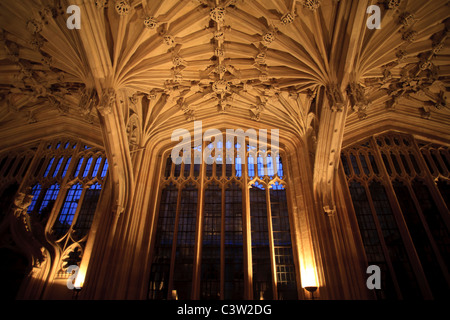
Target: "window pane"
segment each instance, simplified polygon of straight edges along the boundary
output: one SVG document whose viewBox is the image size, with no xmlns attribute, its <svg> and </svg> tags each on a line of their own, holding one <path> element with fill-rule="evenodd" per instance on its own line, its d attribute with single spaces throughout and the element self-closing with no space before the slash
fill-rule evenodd
<svg viewBox="0 0 450 320">
<path fill-rule="evenodd" d="M 59 184 L 54 184 L 48 188 L 42 202 L 40 207 L 39 212 L 42 216 L 41 219 L 45 221 L 48 217 L 53 207 L 58 195 L 60 188 Z"/>
<path fill-rule="evenodd" d="M 80 209 L 79 213 L 74 229 L 75 230 L 74 237 L 79 240 L 88 234 L 92 223 L 97 206 L 101 191 L 101 185 L 97 183 L 89 188 L 86 192 L 84 196 L 82 205 Z"/>
<path fill-rule="evenodd" d="M 224 273 L 225 277 L 224 290 L 224 299 L 243 299 L 244 287 L 243 245 L 242 211 L 242 190 L 238 185 L 233 184 L 225 190 L 225 268 Z"/>
<path fill-rule="evenodd" d="M 78 206 L 78 202 L 81 196 L 83 188 L 82 188 L 81 184 L 74 184 L 68 191 L 64 202 L 60 212 L 58 218 L 53 227 L 54 234 L 59 238 L 63 236 L 69 229 L 72 223 L 73 218 L 76 212 L 77 206 Z"/>
<path fill-rule="evenodd" d="M 196 220 L 197 212 L 197 199 L 198 195 L 196 186 L 188 185 L 182 190 L 179 217 L 177 237 L 177 244 L 175 262 L 175 268 L 173 276 L 173 290 L 177 290 L 178 297 L 180 300 L 185 299 L 190 299 L 191 295 L 191 291 L 193 268 L 193 261 L 195 245 Z"/>
<path fill-rule="evenodd" d="M 276 189 L 272 188 L 270 191 L 270 197 L 272 220 L 273 237 L 275 254 L 278 300 L 289 299 L 297 299 L 297 289 L 295 268 L 291 240 L 290 228 L 288 211 L 286 193 L 286 189 Z"/>
<path fill-rule="evenodd" d="M 428 279 L 430 287 L 435 297 L 439 297 L 448 294 L 448 287 L 444 277 L 437 261 L 430 242 L 412 198 L 407 187 L 399 182 L 395 181 L 393 185 L 410 234 L 419 258 L 423 267 L 425 274 Z"/>
<path fill-rule="evenodd" d="M 39 184 L 35 184 L 37 185 L 34 185 L 31 191 L 31 195 L 33 196 L 32 200 L 28 208 L 27 212 L 30 213 L 33 211 L 39 196 L 41 191 L 41 185 Z"/>
<path fill-rule="evenodd" d="M 204 193 L 204 200 L 205 198 L 203 218 L 204 219 L 203 236 L 203 242 L 201 268 L 201 299 L 220 299 L 220 255 L 221 245 L 220 245 L 222 205 L 222 192 L 220 187 L 216 184 L 208 186 Z"/>
<path fill-rule="evenodd" d="M 177 203 L 178 191 L 174 185 L 170 185 L 163 189 L 161 196 L 157 226 L 155 239 L 155 243 L 150 276 L 150 288 L 149 299 L 167 299 L 168 295 L 168 286 L 170 270 L 170 265 L 173 239 L 176 213 Z"/>
<path fill-rule="evenodd" d="M 381 299 L 397 298 L 395 289 L 382 248 L 376 227 L 376 225 L 371 211 L 365 188 L 356 182 L 351 182 L 349 187 L 356 216 L 359 227 L 362 240 L 365 250 L 368 265 L 376 265 L 380 267 L 382 273 L 386 277 L 382 277 L 381 290 L 376 290 L 375 292 L 378 298 Z"/>
<path fill-rule="evenodd" d="M 402 292 L 403 298 L 420 298 L 421 294 L 401 237 L 397 225 L 395 218 L 392 212 L 391 207 L 386 194 L 385 188 L 379 183 L 374 180 L 369 187 L 373 203 L 388 252 L 400 287 Z"/>
<path fill-rule="evenodd" d="M 251 231 L 252 251 L 253 279 L 253 298 L 257 300 L 260 299 L 268 300 L 273 298 L 272 285 L 272 277 L 270 251 L 269 243 L 268 224 L 266 197 L 266 190 L 260 185 L 255 183 L 250 190 Z"/>
</svg>

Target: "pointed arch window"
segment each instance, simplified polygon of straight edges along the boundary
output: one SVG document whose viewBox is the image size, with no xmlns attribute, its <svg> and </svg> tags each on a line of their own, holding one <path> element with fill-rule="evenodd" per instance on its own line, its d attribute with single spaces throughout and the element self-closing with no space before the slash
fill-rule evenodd
<svg viewBox="0 0 450 320">
<path fill-rule="evenodd" d="M 152 241 L 149 299 L 170 299 L 175 296 L 179 299 L 242 299 L 246 298 L 259 299 L 294 299 L 298 298 L 297 271 L 297 258 L 294 253 L 290 229 L 288 197 L 281 156 L 268 153 L 270 159 L 264 159 L 263 154 L 257 155 L 255 148 L 249 145 L 243 146 L 228 141 L 217 146 L 225 146 L 226 150 L 220 153 L 219 162 L 212 161 L 216 155 L 213 143 L 204 143 L 202 147 L 206 148 L 205 159 L 198 167 L 198 174 L 188 164 L 173 164 L 169 156 L 163 158 L 162 162 L 160 203 Z M 163 240 L 166 234 L 165 230 L 170 230 L 170 239 L 165 247 Z M 171 210 L 168 211 L 167 200 L 168 191 L 171 195 Z M 169 214 L 171 218 L 169 226 L 160 222 L 166 219 Z M 247 151 L 241 156 L 238 151 L 243 147 Z M 170 174 L 170 167 L 181 174 Z M 186 168 L 190 168 L 188 175 Z"/>
</svg>

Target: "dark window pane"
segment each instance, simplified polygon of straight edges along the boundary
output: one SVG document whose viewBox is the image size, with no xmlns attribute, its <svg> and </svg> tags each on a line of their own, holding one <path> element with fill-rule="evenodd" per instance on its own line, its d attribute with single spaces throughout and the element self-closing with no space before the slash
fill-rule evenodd
<svg viewBox="0 0 450 320">
<path fill-rule="evenodd" d="M 238 185 L 233 184 L 225 190 L 225 242 L 224 287 L 224 299 L 243 299 L 244 287 L 243 245 L 242 200 L 242 191 Z"/>
<path fill-rule="evenodd" d="M 345 176 L 349 176 L 350 174 L 350 169 L 348 165 L 347 158 L 343 153 L 341 156 L 341 162 L 343 166 L 345 174 L 347 175 Z"/>
<path fill-rule="evenodd" d="M 273 298 L 272 285 L 272 277 L 269 242 L 267 209 L 266 198 L 266 191 L 260 184 L 254 184 L 250 190 L 251 231 L 252 251 L 253 279 L 253 298 L 257 300 L 262 299 L 266 300 Z"/>
<path fill-rule="evenodd" d="M 168 295 L 168 288 L 170 271 L 170 267 L 174 230 L 177 204 L 178 192 L 175 186 L 171 184 L 162 190 L 159 208 L 159 214 L 158 218 L 152 262 L 150 276 L 150 286 L 149 299 L 167 299 Z"/>
<path fill-rule="evenodd" d="M 355 212 L 359 227 L 362 240 L 365 250 L 368 265 L 376 265 L 380 267 L 381 272 L 386 276 L 382 278 L 381 290 L 376 290 L 375 293 L 379 299 L 396 299 L 397 295 L 382 248 L 372 213 L 370 207 L 365 188 L 356 182 L 351 182 L 349 187 Z"/>
<path fill-rule="evenodd" d="M 214 184 L 207 187 L 204 193 L 204 197 L 205 201 L 204 206 L 204 213 L 203 217 L 204 221 L 203 234 L 202 260 L 201 263 L 201 298 L 209 300 L 212 299 L 220 299 L 220 263 L 221 237 L 222 195 L 222 190 L 218 185 Z"/>
<path fill-rule="evenodd" d="M 406 186 L 399 182 L 395 181 L 393 185 L 409 231 L 426 276 L 435 298 L 443 297 L 450 292 L 438 263 L 425 229 L 410 193 Z"/>
<path fill-rule="evenodd" d="M 373 203 L 383 235 L 392 265 L 394 269 L 403 298 L 408 299 L 420 298 L 421 294 L 405 248 L 394 216 L 384 187 L 379 182 L 372 182 L 369 188 Z"/>
<path fill-rule="evenodd" d="M 59 238 L 63 236 L 69 229 L 72 223 L 73 218 L 76 212 L 77 206 L 78 206 L 78 202 L 81 196 L 83 188 L 82 188 L 81 184 L 74 184 L 68 191 L 62 207 L 58 217 L 53 227 L 54 234 Z"/>
<path fill-rule="evenodd" d="M 286 194 L 286 190 L 279 188 L 272 188 L 270 191 L 273 237 L 274 245 L 276 269 L 277 283 L 278 299 L 280 300 L 297 299 L 297 287 L 294 260 L 292 248 L 289 219 Z"/>
<path fill-rule="evenodd" d="M 196 226 L 198 193 L 196 187 L 192 185 L 187 185 L 181 192 L 181 198 L 177 236 L 177 243 L 175 261 L 175 265 L 173 277 L 173 290 L 177 290 L 178 299 L 190 299 L 191 295 L 191 291 L 193 270 L 193 263 L 195 244 L 195 238 Z"/>
<path fill-rule="evenodd" d="M 97 183 L 86 190 L 80 210 L 74 228 L 75 232 L 73 237 L 78 240 L 82 239 L 83 237 L 87 235 L 91 227 L 94 216 L 97 206 L 101 191 L 101 185 Z"/>
<path fill-rule="evenodd" d="M 450 237 L 449 232 L 446 226 L 441 214 L 438 209 L 436 205 L 428 187 L 418 180 L 414 180 L 412 184 L 413 189 L 419 203 L 428 226 L 443 258 L 446 265 L 450 267 Z"/>
</svg>

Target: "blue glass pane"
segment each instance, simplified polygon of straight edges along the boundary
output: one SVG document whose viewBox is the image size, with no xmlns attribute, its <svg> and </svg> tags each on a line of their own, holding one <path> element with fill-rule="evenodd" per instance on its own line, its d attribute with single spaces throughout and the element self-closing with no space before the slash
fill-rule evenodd
<svg viewBox="0 0 450 320">
<path fill-rule="evenodd" d="M 74 177 L 77 177 L 79 174 L 83 160 L 84 160 L 84 158 L 80 158 L 77 165 L 76 170 L 74 174 Z"/>
<path fill-rule="evenodd" d="M 276 182 L 272 185 L 272 189 L 275 190 L 284 190 L 284 186 L 277 181 L 278 182 Z"/>
<path fill-rule="evenodd" d="M 260 183 L 256 181 L 252 186 L 253 187 L 254 187 L 261 190 L 265 190 L 264 186 Z"/>
<path fill-rule="evenodd" d="M 252 156 L 249 156 L 248 159 L 248 174 L 250 178 L 251 176 L 251 178 L 255 176 L 254 167 L 254 160 Z"/>
<path fill-rule="evenodd" d="M 44 176 L 44 177 L 48 177 L 47 176 L 53 164 L 55 158 L 53 157 L 50 161 L 45 171 Z"/>
<path fill-rule="evenodd" d="M 53 173 L 53 178 L 55 178 L 59 171 L 61 166 L 64 159 L 64 157 L 61 157 L 58 162 L 56 167 Z"/>
<path fill-rule="evenodd" d="M 56 149 L 58 149 L 60 147 L 61 143 L 60 142 L 58 143 L 57 144 L 55 148 Z"/>
<path fill-rule="evenodd" d="M 64 147 L 66 149 L 71 145 L 69 144 L 71 143 L 67 142 Z"/>
<path fill-rule="evenodd" d="M 283 169 L 282 160 L 280 156 L 278 156 L 276 157 L 277 169 L 277 173 L 279 177 L 283 177 L 284 173 L 283 174 Z"/>
<path fill-rule="evenodd" d="M 98 157 L 95 163 L 93 173 L 92 172 L 92 177 L 96 177 L 102 160 L 102 157 Z"/>
<path fill-rule="evenodd" d="M 69 159 L 67 161 L 62 174 L 62 177 L 66 177 L 65 176 L 68 170 L 68 168 L 70 164 L 72 157 L 69 157 Z"/>
<path fill-rule="evenodd" d="M 87 161 L 87 163 L 84 170 L 83 174 L 83 178 L 87 177 L 88 174 L 92 163 L 93 159 L 91 156 Z"/>
<path fill-rule="evenodd" d="M 39 210 L 39 213 L 42 213 L 44 210 L 48 212 L 52 209 L 53 205 L 57 198 L 60 188 L 59 184 L 55 184 L 50 186 L 47 190 Z"/>
<path fill-rule="evenodd" d="M 236 171 L 235 173 L 236 177 L 241 177 L 242 175 L 242 169 L 241 158 L 237 157 L 235 161 L 235 171 Z"/>
<path fill-rule="evenodd" d="M 83 188 L 82 188 L 81 184 L 74 184 L 68 191 L 64 202 L 62 207 L 58 218 L 53 228 L 54 231 L 57 236 L 62 236 L 69 229 L 76 211 L 78 204 L 78 202 L 81 196 Z"/>
<path fill-rule="evenodd" d="M 274 175 L 274 168 L 272 159 L 271 155 L 268 155 L 267 158 L 267 167 L 268 175 L 269 177 L 273 177 Z"/>
<path fill-rule="evenodd" d="M 108 168 L 108 161 L 109 160 L 105 159 L 104 165 L 102 169 L 101 177 L 104 178 L 106 175 Z"/>
<path fill-rule="evenodd" d="M 259 177 L 263 177 L 264 175 L 264 167 L 263 158 L 260 154 L 257 158 L 257 162 L 258 174 Z"/>
<path fill-rule="evenodd" d="M 27 212 L 30 213 L 32 212 L 36 204 L 38 198 L 41 191 L 41 185 L 39 184 L 35 184 L 32 189 L 31 194 L 33 197 L 31 202 L 28 208 Z"/>
</svg>

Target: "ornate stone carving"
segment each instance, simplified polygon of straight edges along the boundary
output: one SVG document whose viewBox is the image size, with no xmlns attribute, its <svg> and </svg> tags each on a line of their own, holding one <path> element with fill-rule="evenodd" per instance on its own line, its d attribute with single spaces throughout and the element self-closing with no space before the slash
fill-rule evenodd
<svg viewBox="0 0 450 320">
<path fill-rule="evenodd" d="M 100 9 L 102 9 L 106 7 L 107 7 L 108 3 L 108 0 L 96 0 L 95 3 L 96 7 Z"/>
<path fill-rule="evenodd" d="M 222 30 L 218 30 L 214 32 L 214 39 L 217 41 L 224 41 L 224 31 Z"/>
<path fill-rule="evenodd" d="M 97 107 L 98 110 L 102 116 L 105 116 L 111 113 L 112 111 L 113 106 L 116 101 L 116 93 L 114 89 L 110 88 L 106 89 L 104 89 L 102 95 L 100 102 Z"/>
<path fill-rule="evenodd" d="M 285 25 L 292 23 L 294 21 L 294 17 L 292 13 L 289 12 L 285 14 L 281 17 L 281 22 L 284 26 Z"/>
<path fill-rule="evenodd" d="M 116 12 L 120 15 L 127 15 L 129 12 L 131 8 L 130 4 L 128 0 L 116 0 L 115 4 L 115 8 Z"/>
<path fill-rule="evenodd" d="M 417 35 L 417 31 L 411 30 L 407 31 L 402 34 L 402 40 L 409 42 L 414 42 Z"/>
<path fill-rule="evenodd" d="M 143 22 L 145 27 L 149 29 L 155 29 L 158 25 L 158 21 L 153 17 L 146 17 Z"/>
<path fill-rule="evenodd" d="M 27 21 L 27 29 L 30 33 L 34 34 L 38 33 L 42 31 L 42 23 L 34 19 Z"/>
<path fill-rule="evenodd" d="M 320 6 L 320 1 L 318 0 L 304 0 L 303 4 L 304 6 L 305 7 L 312 11 L 316 11 Z"/>
<path fill-rule="evenodd" d="M 353 83 L 350 83 L 347 89 L 347 93 L 349 97 L 350 101 L 351 104 L 354 111 L 357 112 L 359 118 L 364 120 L 367 116 L 366 110 L 369 106 L 370 102 L 365 95 L 365 91 L 361 84 L 355 82 L 351 82 Z"/>
<path fill-rule="evenodd" d="M 259 64 L 260 65 L 265 65 L 266 63 L 266 50 L 261 50 L 257 55 L 255 58 L 255 63 Z"/>
<path fill-rule="evenodd" d="M 412 14 L 408 12 L 404 12 L 404 13 L 400 15 L 399 19 L 399 23 L 404 27 L 408 27 L 412 25 L 415 21 L 415 16 Z"/>
<path fill-rule="evenodd" d="M 271 31 L 270 31 L 266 33 L 265 33 L 262 38 L 262 43 L 266 46 L 270 45 L 275 39 L 275 32 Z"/>
<path fill-rule="evenodd" d="M 341 91 L 336 84 L 331 84 L 326 87 L 326 94 L 329 101 L 330 109 L 334 112 L 338 111 L 342 111 L 344 106 L 344 100 L 343 95 Z"/>
<path fill-rule="evenodd" d="M 220 48 L 216 48 L 214 54 L 216 57 L 223 57 L 224 55 L 224 51 Z"/>
<path fill-rule="evenodd" d="M 163 40 L 166 45 L 169 46 L 173 46 L 175 44 L 175 40 L 174 40 L 173 36 L 167 34 L 163 36 Z"/>
<path fill-rule="evenodd" d="M 216 7 L 210 10 L 210 18 L 214 21 L 218 23 L 221 22 L 223 22 L 225 14 L 225 9 L 222 7 Z"/>
<path fill-rule="evenodd" d="M 401 0 L 385 0 L 384 5 L 385 3 L 385 8 L 388 9 L 398 9 L 400 5 Z"/>
<path fill-rule="evenodd" d="M 217 80 L 219 81 L 215 81 L 212 85 L 212 90 L 217 94 L 221 94 L 228 93 L 230 89 L 229 85 L 226 81 L 222 80 Z"/>
</svg>

